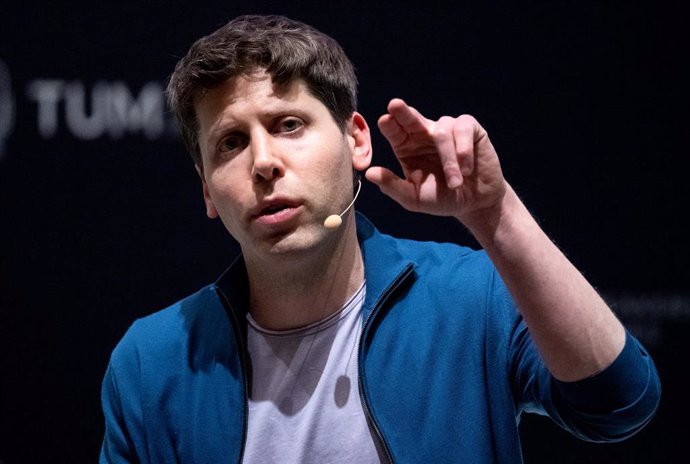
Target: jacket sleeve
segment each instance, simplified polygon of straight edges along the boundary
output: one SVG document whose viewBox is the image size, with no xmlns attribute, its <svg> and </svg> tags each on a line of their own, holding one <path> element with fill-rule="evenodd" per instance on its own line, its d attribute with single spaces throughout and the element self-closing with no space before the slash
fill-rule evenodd
<svg viewBox="0 0 690 464">
<path fill-rule="evenodd" d="M 514 388 L 521 410 L 547 415 L 559 425 L 584 440 L 595 442 L 614 442 L 623 440 L 637 433 L 651 420 L 659 405 L 661 389 L 659 377 L 651 357 L 638 341 L 627 331 L 624 349 L 610 366 L 594 376 L 575 382 L 562 382 L 552 377 L 539 357 L 525 326 L 522 321 L 518 326 L 512 345 L 514 357 Z"/>
<path fill-rule="evenodd" d="M 143 463 L 137 450 L 143 450 L 142 419 L 142 411 L 139 399 L 138 390 L 131 382 L 123 384 L 120 377 L 131 380 L 138 378 L 131 370 L 138 370 L 138 364 L 136 355 L 133 349 L 129 349 L 121 342 L 113 353 L 102 384 L 101 400 L 105 423 L 105 432 L 100 453 L 99 464 Z M 125 373 L 118 369 L 118 364 L 126 368 Z"/>
</svg>

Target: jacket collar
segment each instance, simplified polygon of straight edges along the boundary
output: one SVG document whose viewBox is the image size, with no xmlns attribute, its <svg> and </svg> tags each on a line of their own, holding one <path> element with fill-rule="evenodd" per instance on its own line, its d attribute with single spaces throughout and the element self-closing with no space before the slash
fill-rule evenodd
<svg viewBox="0 0 690 464">
<path fill-rule="evenodd" d="M 380 233 L 364 215 L 357 213 L 357 233 L 362 251 L 365 268 L 366 290 L 366 296 L 363 309 L 365 322 L 373 309 L 383 302 L 400 281 L 407 276 L 414 266 L 413 262 L 403 257 L 399 252 L 392 237 Z"/>
</svg>

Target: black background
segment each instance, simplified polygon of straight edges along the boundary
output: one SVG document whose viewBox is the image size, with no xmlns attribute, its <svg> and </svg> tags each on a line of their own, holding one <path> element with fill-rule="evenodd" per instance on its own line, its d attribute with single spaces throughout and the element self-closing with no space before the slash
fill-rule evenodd
<svg viewBox="0 0 690 464">
<path fill-rule="evenodd" d="M 662 377 L 664 391 L 660 412 L 644 431 L 622 444 L 596 445 L 580 442 L 541 417 L 524 417 L 522 430 L 526 462 L 677 462 L 687 455 L 688 329 L 690 325 L 688 254 L 684 224 L 689 205 L 685 170 L 688 100 L 688 24 L 680 9 L 660 2 L 451 2 L 442 7 L 429 2 L 160 2 L 6 3 L 0 4 L 0 59 L 8 69 L 15 101 L 14 131 L 5 138 L 0 165 L 0 463 L 96 462 L 103 428 L 99 397 L 100 384 L 111 350 L 133 320 L 168 305 L 214 279 L 238 251 L 219 222 L 206 220 L 199 184 L 192 163 L 179 141 L 169 135 L 152 141 L 138 133 L 119 139 L 77 140 L 61 123 L 54 138 L 38 136 L 36 103 L 25 96 L 28 83 L 41 77 L 81 82 L 88 88 L 100 80 L 126 82 L 134 91 L 151 80 L 163 83 L 192 41 L 242 13 L 277 13 L 303 20 L 338 39 L 354 62 L 360 81 L 360 111 L 373 127 L 391 97 L 402 97 L 430 118 L 470 112 L 486 127 L 502 159 L 504 173 L 549 234 L 603 294 L 652 352 Z M 406 212 L 366 184 L 356 206 L 386 232 L 413 238 L 475 244 L 462 228 L 449 220 Z M 395 167 L 393 157 L 378 132 L 374 131 L 375 163 Z"/>
</svg>

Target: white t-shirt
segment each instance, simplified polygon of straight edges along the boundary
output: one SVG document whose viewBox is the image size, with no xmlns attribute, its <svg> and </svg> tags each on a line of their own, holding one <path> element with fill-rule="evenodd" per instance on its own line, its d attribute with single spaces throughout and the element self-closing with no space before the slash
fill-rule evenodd
<svg viewBox="0 0 690 464">
<path fill-rule="evenodd" d="M 244 457 L 244 463 L 380 463 L 378 445 L 371 432 L 363 410 L 358 387 L 357 349 L 362 323 L 361 309 L 365 294 L 364 284 L 340 310 L 327 318 L 306 327 L 287 331 L 272 331 L 261 328 L 248 314 L 248 349 L 253 369 L 252 386 L 249 402 L 248 431 Z"/>
</svg>

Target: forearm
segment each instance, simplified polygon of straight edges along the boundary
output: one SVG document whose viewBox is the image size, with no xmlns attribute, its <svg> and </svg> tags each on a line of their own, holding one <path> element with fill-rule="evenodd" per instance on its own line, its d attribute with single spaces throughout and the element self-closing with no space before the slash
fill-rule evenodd
<svg viewBox="0 0 690 464">
<path fill-rule="evenodd" d="M 461 219 L 489 255 L 514 299 L 545 362 L 554 377 L 563 381 L 580 380 L 601 371 L 611 364 L 622 350 L 625 340 L 625 333 L 622 325 L 595 290 L 546 235 L 512 189 L 508 186 L 499 208 L 493 209 L 493 213 L 477 212 Z"/>
</svg>

